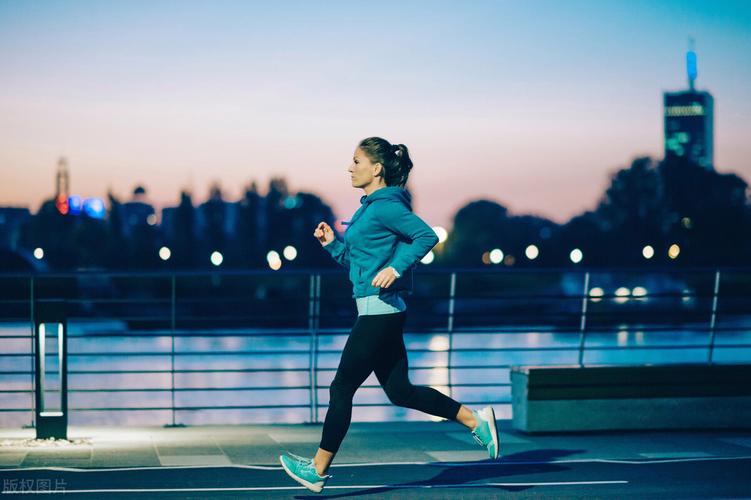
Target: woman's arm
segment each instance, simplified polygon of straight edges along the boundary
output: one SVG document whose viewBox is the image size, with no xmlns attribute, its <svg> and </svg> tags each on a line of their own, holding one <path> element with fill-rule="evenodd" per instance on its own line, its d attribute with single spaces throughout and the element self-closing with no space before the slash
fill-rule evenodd
<svg viewBox="0 0 751 500">
<path fill-rule="evenodd" d="M 394 201 L 386 201 L 378 204 L 376 216 L 388 229 L 412 242 L 408 245 L 397 245 L 391 261 L 387 266 L 391 266 L 401 275 L 425 256 L 438 242 L 438 238 L 432 228 L 400 202 Z"/>
<path fill-rule="evenodd" d="M 335 237 L 330 243 L 323 245 L 323 248 L 330 253 L 333 258 L 341 265 L 349 269 L 350 265 L 349 251 L 347 250 L 346 245 L 339 240 Z"/>
</svg>

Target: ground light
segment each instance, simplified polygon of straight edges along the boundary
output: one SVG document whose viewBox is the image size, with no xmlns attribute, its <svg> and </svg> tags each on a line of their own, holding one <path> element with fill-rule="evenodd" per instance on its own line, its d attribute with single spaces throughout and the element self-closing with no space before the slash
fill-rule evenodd
<svg viewBox="0 0 751 500">
<path fill-rule="evenodd" d="M 592 302 L 599 302 L 601 301 L 604 294 L 604 290 L 600 287 L 595 287 L 591 289 L 590 288 L 589 295 L 590 297 Z"/>
<path fill-rule="evenodd" d="M 616 303 L 623 303 L 628 301 L 631 293 L 630 289 L 626 287 L 618 287 L 615 292 L 616 297 L 615 300 Z"/>
<path fill-rule="evenodd" d="M 637 286 L 632 289 L 632 296 L 637 298 L 636 299 L 636 300 L 641 301 L 645 301 L 648 293 L 646 289 L 647 288 L 645 288 L 641 286 Z"/>
</svg>

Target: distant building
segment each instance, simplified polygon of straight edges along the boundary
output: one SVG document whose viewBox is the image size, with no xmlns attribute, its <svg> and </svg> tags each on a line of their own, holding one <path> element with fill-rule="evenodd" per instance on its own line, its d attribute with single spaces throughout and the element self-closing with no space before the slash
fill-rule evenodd
<svg viewBox="0 0 751 500">
<path fill-rule="evenodd" d="M 687 54 L 687 70 L 689 86 L 689 90 L 674 92 L 664 92 L 664 153 L 666 158 L 671 156 L 686 157 L 705 168 L 713 169 L 713 140 L 714 100 L 712 95 L 706 91 L 696 91 L 694 84 L 697 75 L 696 56 L 692 49 Z"/>
<path fill-rule="evenodd" d="M 24 224 L 30 219 L 31 215 L 28 208 L 8 207 L 0 207 L 0 247 L 17 249 L 21 231 Z"/>
<path fill-rule="evenodd" d="M 85 215 L 91 218 L 102 219 L 105 217 L 106 211 L 103 200 L 97 197 L 85 198 L 70 193 L 70 177 L 67 158 L 61 157 L 58 162 L 58 166 L 56 174 L 54 203 L 57 210 L 60 214 L 65 215 L 78 216 Z"/>
<path fill-rule="evenodd" d="M 137 186 L 134 190 L 132 199 L 121 206 L 123 233 L 126 237 L 131 235 L 136 227 L 145 225 L 154 226 L 157 222 L 156 212 L 153 206 L 147 202 L 145 189 L 141 186 Z"/>
<path fill-rule="evenodd" d="M 55 201 L 56 207 L 61 214 L 65 215 L 69 213 L 70 180 L 68 169 L 68 163 L 66 158 L 61 157 L 58 162 L 58 169 L 56 175 L 56 184 Z"/>
<path fill-rule="evenodd" d="M 178 211 L 178 207 L 164 207 L 161 212 L 161 219 L 160 226 L 162 230 L 168 239 L 173 239 L 174 235 Z"/>
<path fill-rule="evenodd" d="M 230 240 L 235 239 L 238 214 L 239 210 L 239 202 L 230 202 L 222 200 L 210 200 L 196 207 L 196 233 L 199 235 L 205 235 L 211 233 L 223 240 Z"/>
</svg>

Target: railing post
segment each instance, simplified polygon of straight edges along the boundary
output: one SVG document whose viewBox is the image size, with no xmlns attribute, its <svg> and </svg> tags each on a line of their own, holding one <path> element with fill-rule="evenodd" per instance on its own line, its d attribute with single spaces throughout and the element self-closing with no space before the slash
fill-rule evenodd
<svg viewBox="0 0 751 500">
<path fill-rule="evenodd" d="M 580 330 L 578 356 L 578 363 L 581 368 L 583 366 L 586 330 L 586 318 L 589 288 L 589 281 L 590 275 L 588 270 L 585 274 L 581 313 L 580 318 Z"/>
<path fill-rule="evenodd" d="M 172 419 L 172 426 L 176 426 L 175 405 L 175 373 L 174 369 L 175 359 L 175 348 L 176 308 L 176 280 L 174 271 L 171 276 L 171 320 L 170 324 L 171 332 L 171 397 Z"/>
<path fill-rule="evenodd" d="M 320 273 L 314 273 L 310 275 L 309 290 L 309 308 L 308 312 L 310 340 L 309 345 L 309 361 L 310 423 L 318 423 L 317 383 L 317 375 L 318 337 L 317 333 L 319 326 L 320 302 L 319 298 L 320 292 Z"/>
<path fill-rule="evenodd" d="M 34 287 L 35 283 L 33 274 L 30 278 L 30 326 L 31 336 L 30 334 L 31 352 L 30 362 L 31 364 L 30 371 L 31 383 L 31 387 L 35 394 L 36 389 L 35 372 L 35 361 L 36 357 L 35 342 L 35 310 L 34 306 L 35 302 L 34 295 Z M 31 427 L 35 427 L 36 423 L 34 416 L 36 412 L 36 398 L 32 396 L 32 418 Z"/>
<path fill-rule="evenodd" d="M 713 364 L 713 353 L 715 341 L 715 333 L 716 317 L 720 278 L 720 271 L 718 268 L 715 273 L 715 277 L 712 308 L 710 322 L 710 332 L 708 350 L 708 364 Z"/>
<path fill-rule="evenodd" d="M 448 313 L 448 322 L 447 326 L 448 338 L 448 358 L 447 362 L 448 378 L 448 385 L 449 397 L 453 397 L 453 384 L 451 367 L 452 365 L 453 335 L 455 298 L 456 280 L 456 272 L 452 272 L 450 278 L 449 304 Z"/>
<path fill-rule="evenodd" d="M 320 326 L 320 296 L 321 276 L 319 272 L 316 275 L 315 304 L 315 312 L 314 319 L 315 317 L 314 332 L 315 336 L 314 349 L 314 365 L 313 376 L 314 414 L 315 418 L 313 422 L 318 423 L 318 405 L 317 382 L 318 348 L 319 350 L 319 337 L 318 333 Z"/>
</svg>

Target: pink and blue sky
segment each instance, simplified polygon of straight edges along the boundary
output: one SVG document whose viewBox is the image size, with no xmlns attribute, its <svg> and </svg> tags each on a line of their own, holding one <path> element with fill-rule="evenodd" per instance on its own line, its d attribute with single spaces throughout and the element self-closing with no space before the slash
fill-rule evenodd
<svg viewBox="0 0 751 500">
<path fill-rule="evenodd" d="M 126 200 L 136 184 L 143 184 L 156 207 L 175 205 L 182 188 L 192 189 L 196 203 L 206 199 L 211 181 L 218 181 L 231 201 L 254 179 L 264 193 L 271 176 L 286 176 L 291 189 L 318 192 L 342 219 L 356 210 L 362 191 L 352 188 L 347 168 L 358 140 L 376 134 L 409 147 L 416 165 L 410 178 L 415 211 L 431 224 L 450 227 L 452 215 L 468 201 L 484 197 L 506 205 L 512 213 L 533 213 L 561 222 L 595 205 L 611 173 L 638 155 L 662 156 L 662 91 L 686 88 L 684 60 L 689 36 L 694 37 L 699 64 L 698 88 L 712 91 L 716 100 L 715 163 L 719 172 L 733 172 L 751 182 L 751 1 L 417 1 L 395 2 L 105 1 L 29 2 L 0 0 L 0 205 L 29 206 L 35 213 L 41 201 L 53 194 L 57 158 L 68 157 L 73 194 L 103 197 L 109 188 Z"/>
</svg>

